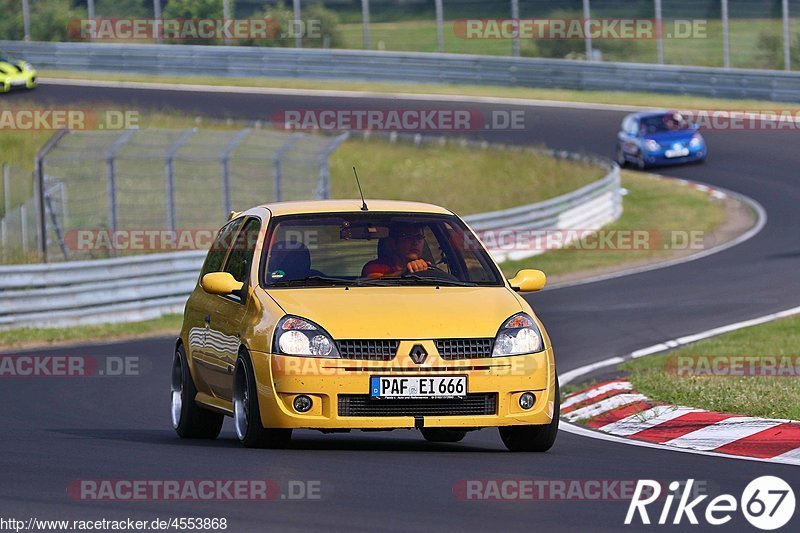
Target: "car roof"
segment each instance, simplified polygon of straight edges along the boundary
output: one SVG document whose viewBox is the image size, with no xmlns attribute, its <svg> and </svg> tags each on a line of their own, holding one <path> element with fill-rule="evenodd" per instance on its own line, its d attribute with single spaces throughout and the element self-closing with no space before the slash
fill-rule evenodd
<svg viewBox="0 0 800 533">
<path fill-rule="evenodd" d="M 365 199 L 369 210 L 366 212 L 361 209 L 362 203 L 360 199 L 342 199 L 338 200 L 292 201 L 264 204 L 259 207 L 269 210 L 275 216 L 294 214 L 335 213 L 358 213 L 379 212 L 427 214 L 444 214 L 451 215 L 452 212 L 440 206 L 426 203 L 405 201 L 370 199 Z"/>
<path fill-rule="evenodd" d="M 633 113 L 627 116 L 630 117 L 640 119 L 650 117 L 662 116 L 673 111 L 669 110 L 658 110 L 654 111 L 648 111 Z"/>
</svg>

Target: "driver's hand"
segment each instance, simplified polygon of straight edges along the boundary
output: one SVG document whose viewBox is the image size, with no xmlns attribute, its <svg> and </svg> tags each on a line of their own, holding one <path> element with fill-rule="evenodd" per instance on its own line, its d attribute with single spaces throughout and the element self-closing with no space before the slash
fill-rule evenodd
<svg viewBox="0 0 800 533">
<path fill-rule="evenodd" d="M 430 267 L 430 263 L 427 261 L 422 259 L 418 259 L 407 263 L 406 269 L 409 273 L 413 273 L 422 271 L 426 270 Z"/>
</svg>

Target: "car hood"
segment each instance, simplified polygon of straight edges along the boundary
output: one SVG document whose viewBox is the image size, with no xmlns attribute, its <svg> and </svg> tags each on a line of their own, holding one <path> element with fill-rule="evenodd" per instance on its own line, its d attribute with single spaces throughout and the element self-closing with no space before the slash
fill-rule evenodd
<svg viewBox="0 0 800 533">
<path fill-rule="evenodd" d="M 17 75 L 22 73 L 21 67 L 19 67 L 16 65 L 8 62 L 0 61 L 0 75 Z"/>
<path fill-rule="evenodd" d="M 679 142 L 689 142 L 698 130 L 681 130 L 679 131 L 658 133 L 645 135 L 644 138 L 654 140 L 660 144 L 667 144 Z"/>
<path fill-rule="evenodd" d="M 325 329 L 336 339 L 424 339 L 470 337 L 494 337 L 504 320 L 523 310 L 513 292 L 505 287 L 406 287 L 352 287 L 347 290 L 341 287 L 327 288 L 276 289 L 266 291 L 286 313 L 310 319 Z"/>
</svg>

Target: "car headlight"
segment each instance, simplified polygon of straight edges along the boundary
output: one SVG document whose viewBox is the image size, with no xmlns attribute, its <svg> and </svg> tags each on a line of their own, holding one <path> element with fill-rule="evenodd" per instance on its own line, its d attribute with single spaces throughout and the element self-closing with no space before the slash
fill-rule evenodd
<svg viewBox="0 0 800 533">
<path fill-rule="evenodd" d="M 306 319 L 294 316 L 285 316 L 277 323 L 274 344 L 274 353 L 289 355 L 311 357 L 341 358 L 334 341 L 326 331 L 316 324 Z"/>
<path fill-rule="evenodd" d="M 20 63 L 21 68 L 25 71 L 28 70 L 33 70 L 33 68 L 31 64 L 27 62 L 24 61 Z"/>
<path fill-rule="evenodd" d="M 650 151 L 655 151 L 659 150 L 660 146 L 655 140 L 649 139 L 645 141 L 645 148 Z"/>
<path fill-rule="evenodd" d="M 691 147 L 697 147 L 702 145 L 703 144 L 703 140 L 702 136 L 698 133 L 697 133 L 691 138 L 690 143 L 689 143 Z"/>
<path fill-rule="evenodd" d="M 495 340 L 492 356 L 497 357 L 541 352 L 544 348 L 542 336 L 540 331 L 536 324 L 530 316 L 524 313 L 520 313 L 508 319 L 499 330 Z"/>
</svg>

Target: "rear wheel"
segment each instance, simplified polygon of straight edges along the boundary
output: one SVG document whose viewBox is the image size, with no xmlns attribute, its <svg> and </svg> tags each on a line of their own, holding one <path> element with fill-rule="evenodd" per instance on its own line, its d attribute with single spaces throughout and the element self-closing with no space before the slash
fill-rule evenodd
<svg viewBox="0 0 800 533">
<path fill-rule="evenodd" d="M 234 376 L 233 395 L 234 417 L 234 424 L 237 436 L 242 444 L 246 447 L 257 448 L 285 448 L 290 444 L 292 429 L 269 429 L 262 426 L 254 373 L 250 359 L 246 354 L 242 353 L 238 359 Z"/>
<path fill-rule="evenodd" d="M 452 443 L 462 441 L 466 434 L 466 431 L 462 430 L 446 428 L 421 428 L 421 432 L 426 441 L 431 442 Z"/>
<path fill-rule="evenodd" d="M 181 438 L 205 438 L 214 439 L 219 435 L 224 419 L 223 415 L 206 410 L 197 405 L 195 398 L 197 392 L 189 369 L 184 347 L 179 345 L 174 356 L 172 370 L 171 395 L 171 415 L 173 427 Z"/>
<path fill-rule="evenodd" d="M 558 432 L 560 408 L 560 393 L 558 379 L 556 379 L 555 388 L 555 394 L 553 416 L 551 423 L 544 425 L 512 426 L 503 426 L 498 429 L 502 440 L 508 450 L 516 452 L 546 452 L 553 446 Z"/>
</svg>

